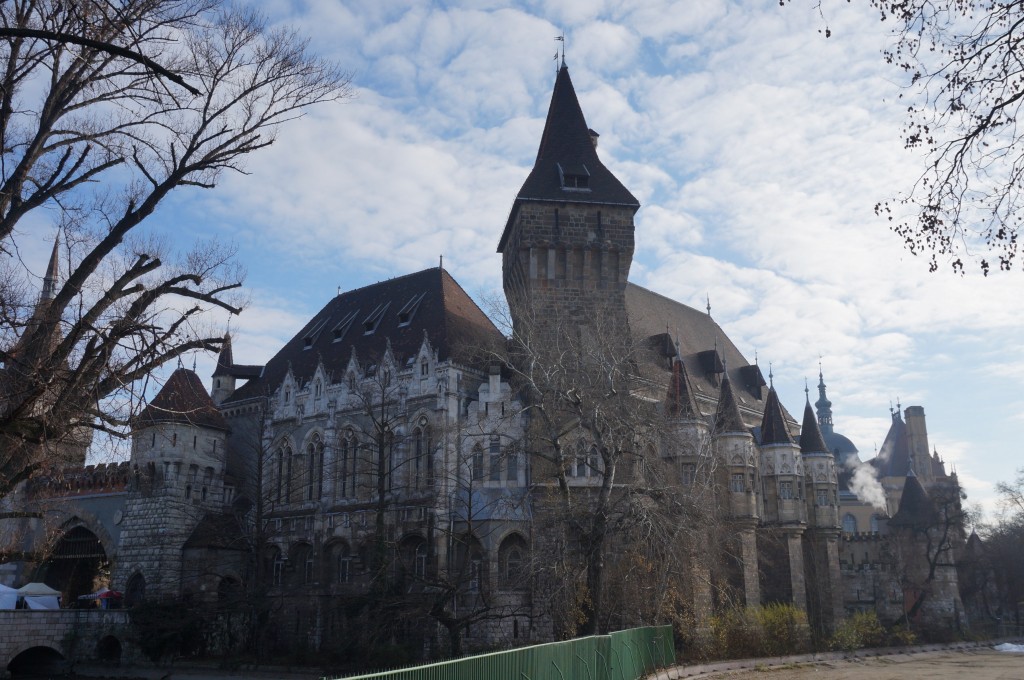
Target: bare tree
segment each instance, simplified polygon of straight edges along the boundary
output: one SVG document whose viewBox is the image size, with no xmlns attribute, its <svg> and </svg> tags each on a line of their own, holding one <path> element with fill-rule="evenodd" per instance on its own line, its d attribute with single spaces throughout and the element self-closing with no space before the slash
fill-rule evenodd
<svg viewBox="0 0 1024 680">
<path fill-rule="evenodd" d="M 206 243 L 175 259 L 157 239 L 135 233 L 174 188 L 213 188 L 224 170 L 244 171 L 244 157 L 273 143 L 278 125 L 300 116 L 307 106 L 349 96 L 348 75 L 308 52 L 305 41 L 290 29 L 270 28 L 258 14 L 215 0 L 139 0 L 72 3 L 43 0 L 11 0 L 0 4 L 0 63 L 0 249 L 7 255 L 0 295 L 0 496 L 33 473 L 68 442 L 72 450 L 83 450 L 92 428 L 123 435 L 127 425 L 126 405 L 139 381 L 186 351 L 217 349 L 222 338 L 202 321 L 211 308 L 239 312 L 241 271 L 232 261 L 232 249 Z M 30 273 L 11 259 L 27 238 L 44 239 L 35 225 L 51 216 L 60 238 L 59 266 L 47 271 L 41 290 Z M 186 89 L 164 77 L 169 73 L 190 84 Z"/>
<path fill-rule="evenodd" d="M 511 311 L 515 322 L 506 357 L 513 386 L 522 401 L 527 427 L 525 446 L 531 458 L 535 531 L 543 544 L 534 548 L 546 557 L 537 575 L 543 600 L 550 602 L 558 636 L 592 633 L 623 624 L 628 611 L 636 612 L 631 622 L 663 622 L 678 614 L 684 600 L 692 609 L 696 593 L 708 593 L 707 575 L 693 567 L 708 560 L 693 560 L 698 545 L 709 555 L 702 531 L 722 516 L 713 490 L 718 480 L 703 415 L 691 414 L 686 425 L 666 402 L 664 359 L 655 355 L 647 341 L 632 338 L 624 321 L 612 311 L 599 310 L 583 325 L 571 320 L 536 319 L 525 305 Z M 646 603 L 621 610 L 625 581 L 646 570 L 650 579 L 633 583 L 633 591 L 645 590 Z"/>
<path fill-rule="evenodd" d="M 882 52 L 885 61 L 902 71 L 907 81 L 899 100 L 907 109 L 902 134 L 905 147 L 925 150 L 928 162 L 907 194 L 877 203 L 875 212 L 887 218 L 910 252 L 928 256 L 932 272 L 945 265 L 958 272 L 977 267 L 983 274 L 1020 268 L 1018 236 L 1024 214 L 1024 139 L 1017 125 L 1024 101 L 1020 64 L 1022 1 L 986 2 L 978 0 L 866 0 L 892 32 L 892 44 Z M 827 17 L 827 4 L 818 0 L 813 4 Z"/>
</svg>

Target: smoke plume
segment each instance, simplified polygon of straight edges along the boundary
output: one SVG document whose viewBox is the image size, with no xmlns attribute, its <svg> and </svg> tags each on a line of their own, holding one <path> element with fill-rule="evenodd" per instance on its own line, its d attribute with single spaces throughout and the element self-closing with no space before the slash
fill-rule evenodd
<svg viewBox="0 0 1024 680">
<path fill-rule="evenodd" d="M 884 489 L 877 477 L 877 471 L 872 465 L 859 461 L 855 456 L 851 456 L 845 463 L 846 467 L 854 472 L 849 483 L 850 489 L 860 501 L 867 503 L 882 511 L 886 511 L 887 507 Z"/>
</svg>

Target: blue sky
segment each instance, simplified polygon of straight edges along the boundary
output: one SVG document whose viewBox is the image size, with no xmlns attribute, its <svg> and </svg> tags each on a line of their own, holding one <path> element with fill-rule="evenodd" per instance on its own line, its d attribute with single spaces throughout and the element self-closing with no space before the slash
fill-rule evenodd
<svg viewBox="0 0 1024 680">
<path fill-rule="evenodd" d="M 808 0 L 781 7 L 775 2 L 550 0 L 523 2 L 278 1 L 257 3 L 274 21 L 290 23 L 309 36 L 311 48 L 354 72 L 355 99 L 321 107 L 282 129 L 274 146 L 249 160 L 248 175 L 225 176 L 215 191 L 184 190 L 162 208 L 150 227 L 183 242 L 212 235 L 236 243 L 247 270 L 252 305 L 232 323 L 236 361 L 261 364 L 335 293 L 445 262 L 446 268 L 477 298 L 500 292 L 500 258 L 494 251 L 512 201 L 533 162 L 555 74 L 556 36 L 565 33 L 567 62 L 589 125 L 600 133 L 601 159 L 640 200 L 632 281 L 701 309 L 709 296 L 713 315 L 749 359 L 772 365 L 776 387 L 790 412 L 801 413 L 805 377 L 814 393 L 820 355 L 838 430 L 853 439 L 866 460 L 886 436 L 891 403 L 925 406 L 931 443 L 957 470 L 971 500 L 992 507 L 993 485 L 1024 463 L 1015 446 L 1024 416 L 1021 276 L 928 274 L 926 261 L 909 255 L 873 210 L 875 203 L 910 187 L 923 161 L 901 147 L 900 74 L 882 62 L 887 26 L 860 3 L 825 3 L 831 39 L 820 33 L 826 22 Z M 210 360 L 199 358 L 200 371 L 209 374 Z"/>
</svg>

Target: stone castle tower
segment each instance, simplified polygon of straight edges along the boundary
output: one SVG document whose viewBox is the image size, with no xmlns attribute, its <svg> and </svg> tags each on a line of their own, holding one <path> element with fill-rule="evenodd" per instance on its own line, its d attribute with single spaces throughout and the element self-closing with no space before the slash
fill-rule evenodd
<svg viewBox="0 0 1024 680">
<path fill-rule="evenodd" d="M 503 284 L 515 324 L 520 327 L 528 317 L 542 320 L 544 331 L 551 330 L 551 320 L 556 319 L 576 325 L 586 321 L 600 320 L 594 315 L 610 315 L 604 323 L 625 329 L 625 288 L 634 250 L 634 216 L 640 203 L 597 157 L 597 133 L 588 128 L 564 62 L 557 76 L 535 165 L 516 197 L 497 249 L 503 256 Z"/>
<path fill-rule="evenodd" d="M 225 498 L 224 473 L 228 425 L 194 371 L 179 367 L 133 424 L 131 463 L 141 472 L 125 501 L 117 563 L 112 582 L 124 585 L 127 599 L 145 596 L 179 596 L 182 588 L 182 547 L 207 513 L 219 510 L 229 499 Z"/>
</svg>

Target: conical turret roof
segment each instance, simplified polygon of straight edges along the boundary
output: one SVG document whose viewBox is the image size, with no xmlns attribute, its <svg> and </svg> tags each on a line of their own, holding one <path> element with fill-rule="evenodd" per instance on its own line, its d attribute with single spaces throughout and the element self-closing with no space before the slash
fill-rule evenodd
<svg viewBox="0 0 1024 680">
<path fill-rule="evenodd" d="M 558 72 L 534 167 L 519 192 L 498 246 L 498 253 L 503 251 L 520 202 L 547 201 L 618 205 L 639 208 L 639 202 L 623 184 L 605 167 L 599 158 L 594 143 L 595 134 L 588 127 L 567 69 L 564 63 Z M 563 180 L 566 175 L 585 177 L 585 186 L 570 186 Z"/>
<path fill-rule="evenodd" d="M 879 452 L 877 456 L 870 463 L 879 470 L 880 477 L 900 477 L 908 474 L 911 468 L 909 446 L 905 423 L 901 417 L 897 409 L 892 415 L 892 423 Z"/>
<path fill-rule="evenodd" d="M 800 437 L 800 443 L 801 453 L 805 454 L 814 453 L 830 453 L 827 445 L 824 440 L 819 424 L 808 398 L 806 402 Z"/>
<path fill-rule="evenodd" d="M 727 373 L 724 373 L 714 423 L 714 433 L 718 434 L 726 432 L 746 432 L 747 429 L 743 422 L 732 386 Z"/>
<path fill-rule="evenodd" d="M 217 361 L 217 364 L 212 377 L 232 376 L 232 369 L 234 365 L 231 338 L 230 333 L 226 333 Z"/>
<path fill-rule="evenodd" d="M 163 423 L 177 423 L 201 426 L 223 430 L 229 429 L 226 421 L 212 401 L 201 380 L 193 371 L 183 368 L 177 368 L 156 396 L 143 410 L 135 421 L 135 427 L 145 427 Z"/>
<path fill-rule="evenodd" d="M 890 526 L 897 526 L 921 528 L 928 527 L 935 519 L 932 504 L 926 492 L 912 469 L 906 479 L 897 512 L 890 521 Z"/>
<path fill-rule="evenodd" d="M 694 391 L 684 364 L 677 358 L 673 361 L 667 401 L 668 409 L 670 415 L 685 419 L 699 418 L 701 414 L 695 398 Z"/>
<path fill-rule="evenodd" d="M 794 444 L 793 440 L 786 426 L 785 417 L 776 391 L 772 385 L 767 394 L 761 428 L 761 444 Z"/>
</svg>

